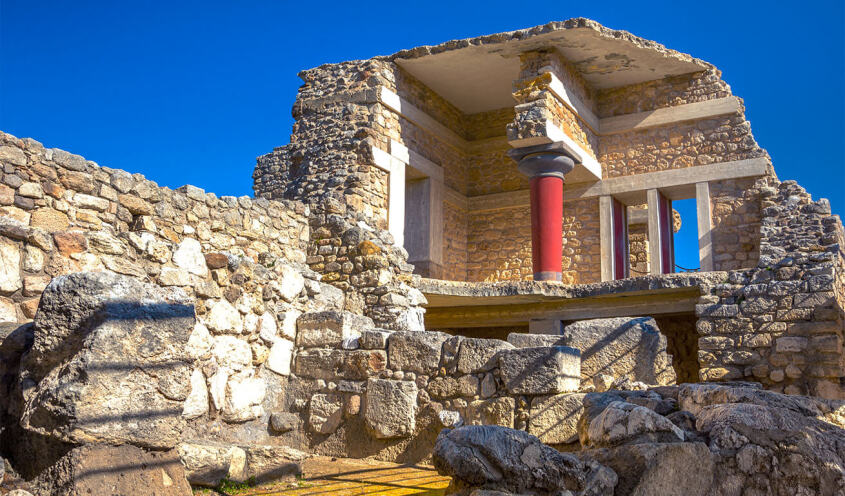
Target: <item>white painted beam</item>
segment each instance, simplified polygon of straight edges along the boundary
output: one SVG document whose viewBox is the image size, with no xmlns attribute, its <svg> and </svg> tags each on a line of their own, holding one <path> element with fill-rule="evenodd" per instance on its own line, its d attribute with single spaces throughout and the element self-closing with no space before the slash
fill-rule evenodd
<svg viewBox="0 0 845 496">
<path fill-rule="evenodd" d="M 546 125 L 545 136 L 539 136 L 516 140 L 509 140 L 508 143 L 515 148 L 519 148 L 549 143 L 562 143 L 568 152 L 571 153 L 576 163 L 575 169 L 566 176 L 566 181 L 577 182 L 584 182 L 600 180 L 602 177 L 602 168 L 598 161 L 562 130 L 550 121 L 546 121 Z"/>
<path fill-rule="evenodd" d="M 551 77 L 551 82 L 549 86 L 550 91 L 563 103 L 580 118 L 581 118 L 594 133 L 598 132 L 600 128 L 600 120 L 587 105 L 582 102 L 574 93 L 566 87 L 554 73 L 548 72 Z"/>
<path fill-rule="evenodd" d="M 657 275 L 661 274 L 662 258 L 660 232 L 660 210 L 659 206 L 660 200 L 660 192 L 656 189 L 649 189 L 647 192 L 648 231 L 648 237 L 649 273 L 653 275 Z"/>
<path fill-rule="evenodd" d="M 712 240 L 712 228 L 711 205 L 709 186 L 709 182 L 700 182 L 696 184 L 697 229 L 698 227 L 700 271 L 714 271 L 714 266 Z"/>
</svg>

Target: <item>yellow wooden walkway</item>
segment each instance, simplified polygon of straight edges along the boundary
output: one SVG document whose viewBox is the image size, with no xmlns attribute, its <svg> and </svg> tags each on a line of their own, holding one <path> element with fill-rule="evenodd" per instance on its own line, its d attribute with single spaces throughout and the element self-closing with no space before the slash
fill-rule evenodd
<svg viewBox="0 0 845 496">
<path fill-rule="evenodd" d="M 451 479 L 439 475 L 432 467 L 419 465 L 400 465 L 383 462 L 345 459 L 333 459 L 325 457 L 315 457 L 305 461 L 303 465 L 303 476 L 295 481 L 284 481 L 235 492 L 239 496 L 350 496 L 354 495 L 369 496 L 402 496 L 407 495 L 430 496 L 444 496 Z"/>
</svg>

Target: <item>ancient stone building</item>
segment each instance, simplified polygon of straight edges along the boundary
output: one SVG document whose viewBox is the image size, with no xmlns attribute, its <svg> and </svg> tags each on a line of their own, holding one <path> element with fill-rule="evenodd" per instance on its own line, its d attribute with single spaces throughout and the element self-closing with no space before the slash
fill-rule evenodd
<svg viewBox="0 0 845 496">
<path fill-rule="evenodd" d="M 102 460 L 120 459 L 162 471 L 139 474 L 155 494 L 185 494 L 179 480 L 212 487 L 224 480 L 260 480 L 289 473 L 307 453 L 411 462 L 431 459 L 435 439 L 445 427 L 485 424 L 523 430 L 540 440 L 508 434 L 502 442 L 547 443 L 565 450 L 615 447 L 615 422 L 650 426 L 649 441 L 679 443 L 686 464 L 705 474 L 716 494 L 734 494 L 729 488 L 780 484 L 845 489 L 841 452 L 845 414 L 845 236 L 840 218 L 792 181 L 780 181 L 744 119 L 743 106 L 711 64 L 584 18 L 405 51 L 387 57 L 325 65 L 302 72 L 291 142 L 259 158 L 254 174 L 256 198 L 219 196 L 191 186 L 172 189 L 34 141 L 0 132 L 0 455 L 11 459 L 23 478 L 50 495 L 105 491 L 76 473 L 82 466 L 104 473 L 115 470 Z M 782 461 L 788 472 L 769 477 L 759 454 L 793 460 L 794 453 L 771 448 L 767 435 L 730 437 L 730 429 L 748 419 L 730 409 L 777 408 L 767 432 L 804 428 L 818 444 L 800 445 L 806 465 Z M 700 271 L 676 274 L 672 236 L 681 222 L 698 227 Z M 574 468 L 602 479 L 627 495 L 631 476 L 610 452 L 594 453 Z M 672 201 L 695 199 L 698 217 L 679 219 Z M 836 458 L 840 471 L 803 470 Z M 675 383 L 732 381 L 729 387 Z M 454 434 L 454 445 L 473 441 Z M 449 465 L 449 452 L 434 459 Z"/>
</svg>

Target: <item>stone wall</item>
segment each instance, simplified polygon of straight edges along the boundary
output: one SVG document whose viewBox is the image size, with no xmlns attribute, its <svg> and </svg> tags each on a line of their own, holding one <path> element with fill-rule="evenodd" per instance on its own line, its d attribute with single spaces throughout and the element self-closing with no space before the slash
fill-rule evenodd
<svg viewBox="0 0 845 496">
<path fill-rule="evenodd" d="M 762 206 L 760 257 L 754 269 L 731 271 L 725 283 L 703 288 L 704 295 L 698 306 L 699 359 L 702 380 L 723 380 L 752 379 L 762 382 L 767 388 L 792 394 L 808 394 L 837 399 L 845 398 L 845 355 L 843 351 L 843 333 L 845 329 L 841 291 L 845 262 L 842 225 L 838 216 L 832 215 L 827 200 L 815 201 L 793 181 L 785 181 L 774 187 L 760 187 Z"/>
</svg>

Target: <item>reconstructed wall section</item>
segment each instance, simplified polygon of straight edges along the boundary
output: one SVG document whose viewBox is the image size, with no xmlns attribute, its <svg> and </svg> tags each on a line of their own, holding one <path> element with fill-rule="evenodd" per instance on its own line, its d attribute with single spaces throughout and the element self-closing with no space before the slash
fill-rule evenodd
<svg viewBox="0 0 845 496">
<path fill-rule="evenodd" d="M 815 201 L 793 181 L 785 181 L 777 185 L 760 187 L 763 211 L 760 256 L 755 269 L 731 271 L 725 283 L 703 288 L 705 295 L 698 306 L 699 358 L 702 380 L 732 380 L 743 379 L 760 381 L 768 388 L 790 394 L 809 394 L 838 399 L 845 398 L 845 357 L 843 343 L 845 328 L 843 298 L 845 263 L 842 223 L 837 215 L 831 215 L 828 200 Z"/>
</svg>

